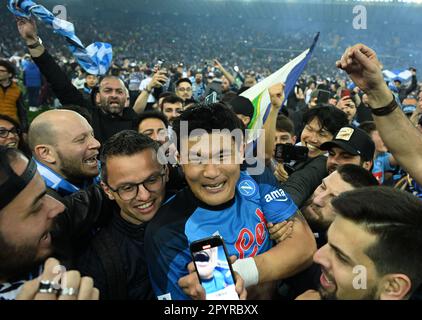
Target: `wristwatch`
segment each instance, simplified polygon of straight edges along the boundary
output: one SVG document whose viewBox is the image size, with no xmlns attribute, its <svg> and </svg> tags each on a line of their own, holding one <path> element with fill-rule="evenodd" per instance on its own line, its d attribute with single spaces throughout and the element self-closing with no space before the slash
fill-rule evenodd
<svg viewBox="0 0 422 320">
<path fill-rule="evenodd" d="M 33 43 L 35 44 L 27 45 L 28 48 L 33 49 L 34 49 L 42 45 L 43 42 L 42 41 L 40 37 L 38 37 L 37 42 Z"/>
</svg>

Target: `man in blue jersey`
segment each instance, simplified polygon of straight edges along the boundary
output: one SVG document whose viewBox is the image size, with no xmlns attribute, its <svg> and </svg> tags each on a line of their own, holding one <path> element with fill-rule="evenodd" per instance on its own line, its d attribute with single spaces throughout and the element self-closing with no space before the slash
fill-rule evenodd
<svg viewBox="0 0 422 320">
<path fill-rule="evenodd" d="M 242 124 L 233 112 L 224 105 L 217 103 L 209 105 L 197 105 L 186 110 L 173 124 L 181 163 L 188 186 L 166 202 L 149 225 L 146 232 L 145 247 L 153 289 L 159 299 L 187 299 L 188 288 L 182 288 L 178 283 L 179 279 L 189 274 L 187 266 L 191 261 L 189 244 L 196 240 L 218 234 L 225 240 L 229 255 L 233 255 L 238 258 L 233 267 L 245 281 L 246 288 L 272 282 L 295 274 L 308 266 L 316 249 L 315 241 L 311 231 L 295 205 L 288 195 L 278 187 L 273 175 L 266 172 L 256 176 L 251 176 L 245 171 L 241 171 L 244 149 Z M 293 229 L 289 237 L 276 245 L 271 241 L 266 223 L 278 223 L 286 220 L 293 221 Z M 196 295 L 189 293 L 191 297 Z"/>
</svg>

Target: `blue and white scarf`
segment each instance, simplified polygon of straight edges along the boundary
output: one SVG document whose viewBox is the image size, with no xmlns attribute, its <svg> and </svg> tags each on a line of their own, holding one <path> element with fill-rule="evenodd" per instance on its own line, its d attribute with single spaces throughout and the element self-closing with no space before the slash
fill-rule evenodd
<svg viewBox="0 0 422 320">
<path fill-rule="evenodd" d="M 37 164 L 37 169 L 39 173 L 45 182 L 47 187 L 54 190 L 62 196 L 66 196 L 74 193 L 80 190 L 80 188 L 71 183 L 45 165 L 35 160 Z M 87 188 L 90 184 L 98 184 L 100 180 L 99 177 L 97 177 L 89 181 L 85 181 L 83 188 Z"/>
<path fill-rule="evenodd" d="M 69 49 L 77 60 L 80 65 L 87 73 L 95 75 L 102 75 L 106 74 L 112 63 L 112 47 L 109 43 L 96 42 L 85 48 L 78 37 L 75 34 L 74 25 L 68 21 L 55 17 L 51 12 L 41 5 L 39 5 L 30 0 L 8 0 L 8 8 L 14 15 L 29 19 L 32 15 L 46 24 L 52 26 L 55 32 L 63 36 L 67 40 Z"/>
</svg>

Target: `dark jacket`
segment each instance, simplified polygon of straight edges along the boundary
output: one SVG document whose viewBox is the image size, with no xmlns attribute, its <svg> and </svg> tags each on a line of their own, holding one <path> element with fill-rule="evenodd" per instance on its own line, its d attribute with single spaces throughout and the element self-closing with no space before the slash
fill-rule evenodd
<svg viewBox="0 0 422 320">
<path fill-rule="evenodd" d="M 84 99 L 83 95 L 74 87 L 63 71 L 48 52 L 46 51 L 39 57 L 33 59 L 46 79 L 51 85 L 53 91 L 60 101 L 62 105 L 75 105 L 87 108 L 92 117 L 92 125 L 95 137 L 101 144 L 114 134 L 124 130 L 136 130 L 137 116 L 136 112 L 131 108 L 124 108 L 122 116 L 108 114 L 104 112 L 99 108 L 92 105 L 91 99 Z"/>
<path fill-rule="evenodd" d="M 134 300 L 149 300 L 155 297 L 153 293 L 149 277 L 144 248 L 144 236 L 146 224 L 136 225 L 125 221 L 120 215 L 120 209 L 115 204 L 113 215 L 110 222 L 96 234 L 89 247 L 79 259 L 77 268 L 82 274 L 93 278 L 95 286 L 100 292 L 100 298 L 103 300 L 121 300 L 125 299 Z"/>
<path fill-rule="evenodd" d="M 298 207 L 301 208 L 304 204 L 311 196 L 316 188 L 320 185 L 322 181 L 328 174 L 326 167 L 327 156 L 322 155 L 296 164 L 294 167 L 295 170 L 284 183 L 281 184 L 283 190 L 287 192 Z"/>
</svg>

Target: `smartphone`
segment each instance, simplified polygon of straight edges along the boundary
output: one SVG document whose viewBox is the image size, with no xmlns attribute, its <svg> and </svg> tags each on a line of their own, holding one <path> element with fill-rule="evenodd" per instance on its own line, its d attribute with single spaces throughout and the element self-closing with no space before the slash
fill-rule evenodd
<svg viewBox="0 0 422 320">
<path fill-rule="evenodd" d="M 341 98 L 346 97 L 351 97 L 351 95 L 352 95 L 350 90 L 346 89 L 342 89 L 341 92 Z"/>
<path fill-rule="evenodd" d="M 298 146 L 290 144 L 277 144 L 275 150 L 275 159 L 280 162 L 289 162 L 293 160 L 298 161 L 302 161 L 307 160 L 309 151 L 307 147 L 302 146 Z"/>
<path fill-rule="evenodd" d="M 206 300 L 239 300 L 239 297 L 235 289 L 234 273 L 229 260 L 227 250 L 222 237 L 218 235 L 198 240 L 191 243 L 190 248 L 191 255 L 194 263 L 199 280 L 205 291 L 206 295 Z"/>
<path fill-rule="evenodd" d="M 318 89 L 317 98 L 317 103 L 320 104 L 328 103 L 330 96 L 331 93 L 330 92 L 326 90 Z"/>
</svg>

